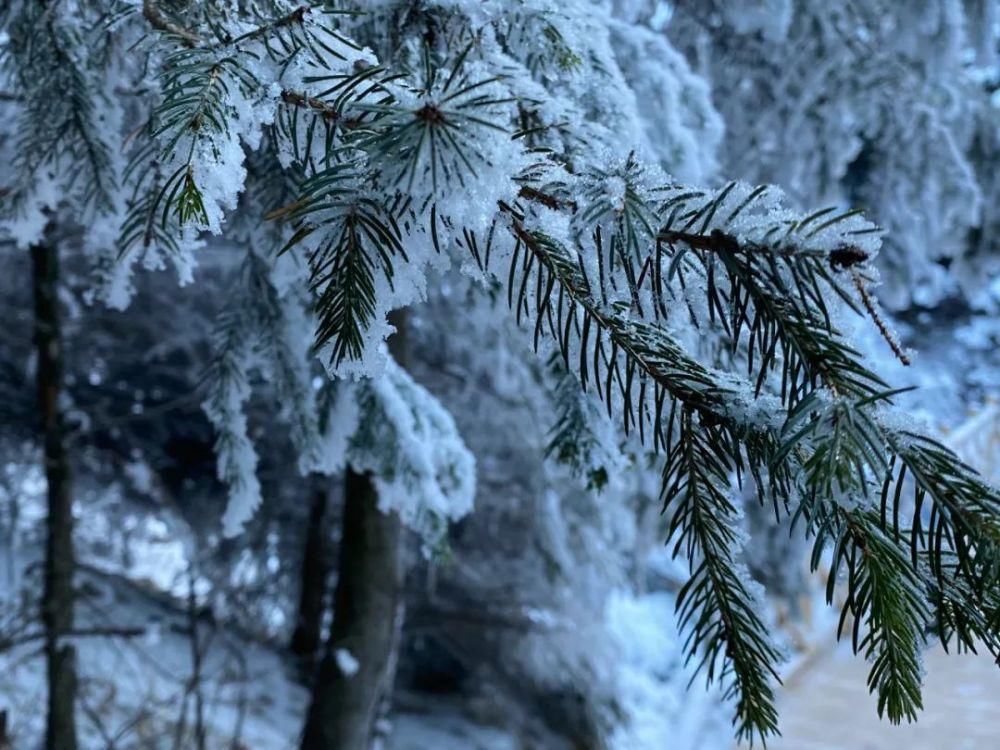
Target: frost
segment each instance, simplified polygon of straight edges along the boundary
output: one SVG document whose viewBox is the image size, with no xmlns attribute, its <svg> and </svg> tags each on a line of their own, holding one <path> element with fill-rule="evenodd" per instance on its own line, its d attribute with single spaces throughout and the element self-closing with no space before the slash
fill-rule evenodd
<svg viewBox="0 0 1000 750">
<path fill-rule="evenodd" d="M 251 394 L 248 375 L 252 361 L 251 347 L 242 321 L 238 317 L 228 319 L 220 334 L 219 352 L 211 379 L 211 395 L 203 404 L 203 409 L 217 431 L 216 444 L 218 478 L 228 487 L 229 497 L 222 520 L 224 535 L 237 536 L 261 502 L 261 488 L 256 473 L 258 460 L 255 448 L 249 434 L 245 405 Z"/>
<path fill-rule="evenodd" d="M 460 519 L 472 510 L 475 494 L 475 460 L 463 442 L 452 417 L 428 391 L 418 384 L 390 358 L 381 377 L 355 385 L 360 406 L 365 415 L 352 441 L 350 460 L 355 469 L 373 472 L 380 511 L 398 513 L 403 522 L 422 536 L 429 549 L 441 543 L 449 522 Z"/>
<path fill-rule="evenodd" d="M 331 474 L 341 471 L 347 464 L 351 439 L 358 427 L 361 416 L 354 383 L 342 381 L 332 385 L 333 395 L 325 417 L 326 428 L 323 434 L 318 469 L 324 473 Z"/>
<path fill-rule="evenodd" d="M 727 130 L 721 153 L 721 172 L 757 182 L 774 183 L 786 190 L 797 208 L 831 203 L 863 206 L 886 230 L 888 240 L 879 262 L 887 282 L 879 293 L 890 310 L 916 303 L 929 306 L 954 293 L 956 280 L 976 281 L 963 268 L 968 234 L 990 209 L 981 189 L 996 170 L 975 168 L 990 161 L 975 153 L 975 142 L 986 144 L 990 137 L 976 122 L 984 117 L 984 97 L 974 93 L 966 52 L 996 34 L 973 19 L 977 11 L 950 0 L 935 0 L 907 10 L 888 2 L 874 2 L 858 15 L 851 3 L 820 0 L 743 3 L 725 1 L 713 23 L 707 25 L 696 4 L 679 3 L 667 34 L 693 58 L 702 61 Z M 984 16 L 995 17 L 994 3 L 976 4 Z M 941 259 L 954 260 L 957 274 L 940 266 Z"/>
<path fill-rule="evenodd" d="M 663 35 L 654 33 L 641 26 L 614 24 L 612 36 L 616 59 L 636 95 L 636 113 L 642 124 L 644 152 L 651 160 L 679 179 L 696 183 L 712 178 L 717 168 L 716 155 L 723 138 L 723 121 L 711 102 L 710 90 L 703 78 L 692 71 L 683 56 L 672 47 Z"/>
</svg>

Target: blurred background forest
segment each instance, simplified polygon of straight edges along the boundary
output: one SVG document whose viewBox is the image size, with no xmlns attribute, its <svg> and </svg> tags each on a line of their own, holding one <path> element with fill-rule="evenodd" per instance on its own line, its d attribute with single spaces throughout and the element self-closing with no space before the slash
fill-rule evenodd
<svg viewBox="0 0 1000 750">
<path fill-rule="evenodd" d="M 219 390 L 234 349 L 256 347 L 282 362 L 284 311 L 266 303 L 273 278 L 228 238 L 198 250 L 197 283 L 179 287 L 174 271 L 137 269 L 131 303 L 124 312 L 92 298 L 93 260 L 84 253 L 64 254 L 57 294 L 62 314 L 65 437 L 73 481 L 81 748 L 276 750 L 297 747 L 334 610 L 335 591 L 359 528 L 344 498 L 365 489 L 361 470 L 383 474 L 390 491 L 399 462 L 369 450 L 366 464 L 327 473 L 302 471 L 296 431 L 303 429 L 285 375 L 261 364 L 241 388 L 253 456 L 223 445 L 216 418 L 230 396 Z M 658 496 L 659 470 L 611 425 L 585 449 L 573 440 L 565 406 L 601 411 L 581 398 L 556 361 L 539 361 L 502 307 L 502 294 L 485 295 L 457 271 L 439 271 L 423 302 L 407 308 L 389 345 L 402 368 L 392 380 L 399 398 L 440 401 L 451 415 L 432 424 L 446 455 L 430 454 L 427 431 L 404 435 L 410 460 L 454 472 L 440 513 L 417 517 L 396 531 L 401 552 L 400 627 L 384 646 L 391 683 L 376 710 L 376 746 L 396 750 L 654 750 L 719 750 L 732 747 L 731 711 L 717 689 L 706 689 L 685 659 L 673 604 L 688 571 L 667 549 Z M 686 182 L 715 185 L 729 178 L 777 184 L 798 206 L 855 205 L 885 229 L 878 300 L 913 362 L 905 367 L 871 327 L 859 324 L 855 340 L 879 372 L 919 390 L 901 397 L 911 415 L 950 440 L 960 455 L 987 473 L 999 469 L 1000 398 L 1000 6 L 990 0 L 932 0 L 923 4 L 848 0 L 605 0 L 599 4 L 618 23 L 644 27 L 644 35 L 611 33 L 613 57 L 653 124 L 634 136 L 661 155 L 663 169 Z M 39 425 L 32 256 L 5 240 L 0 257 L 0 747 L 35 748 L 44 730 L 45 669 L 40 622 L 46 503 L 43 432 Z M 745 563 L 767 590 L 768 616 L 789 652 L 788 747 L 860 747 L 856 744 L 807 744 L 809 712 L 851 721 L 855 697 L 837 697 L 838 676 L 809 676 L 832 642 L 836 616 L 823 608 L 823 573 L 808 574 L 808 544 L 773 524 L 772 512 L 747 498 Z M 230 487 L 220 477 L 219 452 L 255 463 L 262 504 L 236 537 L 222 534 Z M 343 401 L 341 410 L 391 402 L 382 394 L 331 387 L 320 364 L 299 387 Z M 953 708 L 952 747 L 991 747 Z M 956 688 L 996 695 L 997 673 L 957 679 Z M 393 418 L 374 411 L 360 421 L 373 434 L 354 438 L 380 445 L 379 426 Z M 340 650 L 331 657 L 348 678 L 366 656 Z M 863 669 L 852 679 L 852 695 L 865 693 Z M 385 584 L 392 571 L 357 572 Z M 9 156 L 15 144 L 0 133 L 0 155 Z M 903 728 L 913 747 L 922 747 L 919 730 Z M 816 710 L 803 696 L 833 701 Z M 257 338 L 243 341 L 250 318 Z"/>
</svg>

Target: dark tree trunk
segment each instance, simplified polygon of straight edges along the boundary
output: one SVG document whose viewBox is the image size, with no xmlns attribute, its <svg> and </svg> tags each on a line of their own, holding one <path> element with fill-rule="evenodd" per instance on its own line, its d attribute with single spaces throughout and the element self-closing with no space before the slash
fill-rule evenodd
<svg viewBox="0 0 1000 750">
<path fill-rule="evenodd" d="M 11 750 L 12 747 L 10 737 L 8 731 L 8 715 L 6 710 L 0 710 L 0 750 Z"/>
<path fill-rule="evenodd" d="M 32 247 L 38 406 L 44 433 L 44 465 L 47 484 L 47 536 L 44 566 L 44 597 L 41 610 L 46 635 L 45 650 L 49 690 L 45 750 L 76 750 L 75 704 L 77 687 L 75 648 L 64 638 L 73 628 L 74 593 L 73 586 L 74 561 L 71 477 L 64 441 L 64 425 L 59 403 L 62 385 L 62 347 L 58 295 L 58 251 L 54 245 L 44 243 Z"/>
<path fill-rule="evenodd" d="M 393 687 L 403 579 L 402 527 L 397 514 L 378 511 L 377 494 L 371 476 L 348 470 L 345 477 L 345 492 L 336 589 L 334 595 L 334 619 L 317 675 L 301 744 L 302 750 L 370 750 L 377 718 Z M 390 351 L 401 366 L 405 358 L 405 319 L 400 312 L 391 319 L 398 331 L 390 341 Z M 345 652 L 357 663 L 357 672 L 342 668 Z"/>
<path fill-rule="evenodd" d="M 327 532 L 326 514 L 328 501 L 329 486 L 327 477 L 318 476 L 314 480 L 300 578 L 300 592 L 296 625 L 290 644 L 290 650 L 298 657 L 304 674 L 311 675 L 321 644 L 321 630 L 328 573 Z"/>
<path fill-rule="evenodd" d="M 317 677 L 302 742 L 302 750 L 368 750 L 380 700 L 388 689 L 386 674 L 391 663 L 401 582 L 400 547 L 401 528 L 398 515 L 381 513 L 377 507 L 377 496 L 371 477 L 348 470 L 345 480 L 343 534 L 340 545 L 338 579 L 334 597 L 335 617 Z M 358 662 L 356 674 L 345 674 L 338 655 L 347 652 Z"/>
</svg>

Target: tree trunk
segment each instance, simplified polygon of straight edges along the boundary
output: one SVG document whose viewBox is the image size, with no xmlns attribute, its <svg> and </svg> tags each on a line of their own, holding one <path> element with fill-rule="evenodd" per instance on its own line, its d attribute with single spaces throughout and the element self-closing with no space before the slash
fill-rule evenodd
<svg viewBox="0 0 1000 750">
<path fill-rule="evenodd" d="M 377 493 L 371 476 L 348 469 L 345 478 L 344 510 L 338 560 L 338 575 L 334 598 L 334 619 L 314 686 L 301 746 L 302 750 L 370 750 L 379 713 L 392 689 L 398 626 L 402 616 L 401 597 L 403 578 L 402 527 L 397 514 L 378 511 Z M 391 353 L 401 365 L 405 357 L 405 319 L 400 311 L 391 320 L 398 330 L 389 343 Z"/>
<path fill-rule="evenodd" d="M 58 288 L 58 251 L 54 245 L 43 243 L 32 247 L 38 406 L 44 433 L 44 465 L 47 484 L 47 536 L 44 566 L 44 597 L 41 610 L 46 635 L 45 648 L 48 683 L 48 699 L 45 750 L 76 750 L 75 704 L 77 687 L 75 648 L 63 638 L 73 627 L 74 592 L 73 587 L 74 559 L 71 479 L 64 441 L 64 425 L 59 403 L 62 385 L 62 346 L 59 315 Z"/>
<path fill-rule="evenodd" d="M 370 476 L 348 470 L 345 480 L 343 531 L 340 545 L 338 578 L 335 594 L 335 616 L 317 678 L 302 743 L 302 750 L 368 750 L 380 698 L 389 687 L 384 678 L 391 660 L 398 601 L 401 585 L 400 544 L 401 529 L 398 515 L 381 513 L 377 507 L 377 495 Z M 357 672 L 350 674 L 351 659 L 357 661 Z"/>
<path fill-rule="evenodd" d="M 321 633 L 328 569 L 326 514 L 329 488 L 327 477 L 315 477 L 300 576 L 300 592 L 296 625 L 290 644 L 290 650 L 298 657 L 304 674 L 311 675 L 321 643 Z"/>
<path fill-rule="evenodd" d="M 8 715 L 6 710 L 0 710 L 0 750 L 11 750 L 12 746 L 10 737 L 8 731 Z"/>
</svg>

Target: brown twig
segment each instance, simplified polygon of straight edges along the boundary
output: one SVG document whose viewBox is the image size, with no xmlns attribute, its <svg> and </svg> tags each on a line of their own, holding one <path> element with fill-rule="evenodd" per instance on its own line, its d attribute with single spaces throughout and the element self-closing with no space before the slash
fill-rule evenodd
<svg viewBox="0 0 1000 750">
<path fill-rule="evenodd" d="M 281 97 L 284 102 L 295 106 L 312 109 L 320 113 L 325 120 L 332 121 L 339 119 L 340 113 L 331 105 L 318 98 L 312 97 L 302 93 L 286 89 L 282 91 Z"/>
<path fill-rule="evenodd" d="M 158 6 L 155 0 L 143 0 L 143 15 L 153 28 L 165 33 L 171 34 L 179 38 L 185 46 L 196 47 L 201 44 L 201 40 L 197 33 L 170 20 Z M 236 45 L 242 42 L 249 41 L 273 30 L 301 23 L 310 9 L 308 5 L 302 5 L 290 13 L 243 34 L 225 43 L 227 45 Z"/>
<path fill-rule="evenodd" d="M 152 27 L 162 32 L 170 34 L 179 38 L 185 46 L 196 47 L 201 43 L 197 34 L 170 20 L 159 8 L 154 0 L 143 0 L 143 15 Z"/>
<path fill-rule="evenodd" d="M 553 210 L 559 210 L 565 208 L 569 208 L 574 214 L 577 210 L 577 202 L 568 199 L 564 200 L 550 194 L 545 193 L 529 186 L 525 185 L 520 188 L 519 193 L 519 197 L 539 203 Z"/>
<path fill-rule="evenodd" d="M 676 242 L 682 242 L 695 250 L 707 250 L 715 252 L 723 252 L 736 253 L 744 249 L 736 238 L 715 228 L 709 235 L 689 233 L 678 231 L 661 231 L 657 236 L 657 240 L 663 241 L 669 244 Z"/>
<path fill-rule="evenodd" d="M 714 252 L 739 253 L 749 253 L 763 247 L 753 243 L 740 243 L 737 237 L 714 228 L 708 235 L 678 231 L 661 231 L 656 239 L 669 243 L 682 242 L 695 250 L 705 250 Z M 855 245 L 842 245 L 828 252 L 827 256 L 830 266 L 835 269 L 849 269 L 866 262 L 871 258 L 869 254 Z M 801 252 L 800 248 L 790 245 L 784 248 L 770 248 L 771 252 L 786 256 Z M 817 250 L 809 254 L 820 254 Z"/>
<path fill-rule="evenodd" d="M 310 10 L 309 6 L 303 5 L 288 14 L 282 17 L 263 25 L 232 40 L 229 44 L 234 45 L 256 38 L 270 31 L 295 24 L 301 24 L 304 20 L 305 16 Z"/>
<path fill-rule="evenodd" d="M 894 355 L 905 366 L 911 365 L 911 360 L 899 343 L 891 330 L 879 314 L 875 302 L 865 287 L 861 277 L 857 272 L 851 271 L 852 280 L 866 310 L 878 329 L 882 337 L 886 341 Z"/>
</svg>

